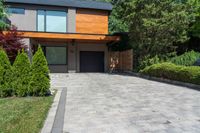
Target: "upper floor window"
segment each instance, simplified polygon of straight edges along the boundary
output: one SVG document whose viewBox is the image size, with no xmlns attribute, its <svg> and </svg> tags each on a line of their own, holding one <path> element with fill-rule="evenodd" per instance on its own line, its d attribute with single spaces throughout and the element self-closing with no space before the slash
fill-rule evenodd
<svg viewBox="0 0 200 133">
<path fill-rule="evenodd" d="M 63 11 L 52 11 L 38 10 L 37 17 L 37 31 L 52 32 L 67 32 L 67 13 Z"/>
<path fill-rule="evenodd" d="M 8 8 L 8 13 L 17 14 L 25 14 L 25 9 L 21 8 Z"/>
</svg>

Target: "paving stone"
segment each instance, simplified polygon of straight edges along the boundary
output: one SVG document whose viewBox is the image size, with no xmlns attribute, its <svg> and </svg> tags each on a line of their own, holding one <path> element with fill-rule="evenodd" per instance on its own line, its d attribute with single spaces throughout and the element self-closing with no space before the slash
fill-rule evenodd
<svg viewBox="0 0 200 133">
<path fill-rule="evenodd" d="M 121 75 L 93 73 L 93 74 L 86 73 L 78 74 L 69 74 L 63 78 L 54 75 L 52 84 L 67 87 L 67 94 L 64 120 L 63 131 L 67 133 L 138 133 L 146 132 L 151 133 L 182 133 L 187 132 L 196 133 L 200 133 L 200 116 L 200 91 L 195 90 L 184 87 L 177 86 L 148 80 L 136 77 Z"/>
</svg>

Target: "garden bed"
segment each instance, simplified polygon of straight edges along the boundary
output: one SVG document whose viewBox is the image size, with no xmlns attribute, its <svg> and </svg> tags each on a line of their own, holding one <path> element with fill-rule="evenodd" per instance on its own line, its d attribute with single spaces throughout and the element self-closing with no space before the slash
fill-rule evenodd
<svg viewBox="0 0 200 133">
<path fill-rule="evenodd" d="M 7 133 L 36 133 L 40 132 L 48 112 L 49 108 L 50 108 L 53 101 L 53 96 L 48 96 L 50 97 L 36 97 L 16 98 L 16 97 L 0 99 L 0 132 Z"/>
</svg>

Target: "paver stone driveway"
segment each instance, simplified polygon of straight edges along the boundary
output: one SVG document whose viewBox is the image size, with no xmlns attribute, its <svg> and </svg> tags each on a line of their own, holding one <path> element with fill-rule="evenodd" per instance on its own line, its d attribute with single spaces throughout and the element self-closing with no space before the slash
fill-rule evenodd
<svg viewBox="0 0 200 133">
<path fill-rule="evenodd" d="M 157 133 L 200 133 L 200 91 L 195 90 L 183 87 L 166 84 L 130 76 L 120 75 L 115 75 L 95 73 L 91 74 L 84 73 L 82 74 L 70 74 L 65 83 L 67 87 L 67 95 L 65 109 L 65 115 L 64 119 L 63 132 L 70 133 L 138 133 L 148 132 Z"/>
</svg>

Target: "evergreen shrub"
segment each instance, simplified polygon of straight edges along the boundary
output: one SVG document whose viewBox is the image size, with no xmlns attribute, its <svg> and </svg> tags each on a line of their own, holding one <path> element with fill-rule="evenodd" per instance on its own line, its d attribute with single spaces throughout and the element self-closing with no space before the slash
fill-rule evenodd
<svg viewBox="0 0 200 133">
<path fill-rule="evenodd" d="M 48 65 L 47 61 L 42 50 L 41 46 L 39 46 L 37 51 L 34 55 L 32 60 L 31 71 L 31 78 L 29 86 L 29 91 L 30 95 L 37 96 L 45 96 L 49 94 L 50 83 L 50 79 Z"/>
<path fill-rule="evenodd" d="M 0 77 L 1 75 L 0 80 L 0 97 L 7 97 L 12 95 L 13 91 L 11 84 L 12 82 L 12 71 L 10 62 L 6 53 L 4 50 L 0 49 Z"/>
<path fill-rule="evenodd" d="M 17 96 L 27 96 L 28 92 L 28 88 L 30 80 L 30 64 L 31 66 L 29 58 L 27 54 L 27 53 L 24 52 L 24 49 L 20 54 L 19 52 L 14 62 L 13 67 L 13 76 L 14 80 L 13 81 L 13 85 L 12 83 L 14 90 L 15 88 L 15 92 Z"/>
</svg>

